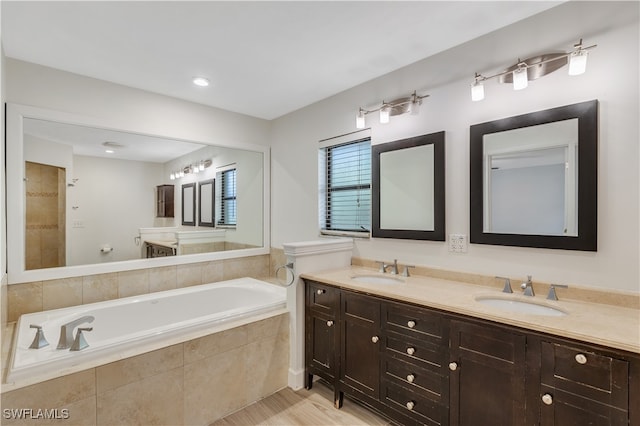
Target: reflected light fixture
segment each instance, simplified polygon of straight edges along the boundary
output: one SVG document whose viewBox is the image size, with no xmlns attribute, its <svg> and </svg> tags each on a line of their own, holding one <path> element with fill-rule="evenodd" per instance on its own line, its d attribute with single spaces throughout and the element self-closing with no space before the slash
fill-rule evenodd
<svg viewBox="0 0 640 426">
<path fill-rule="evenodd" d="M 173 180 L 185 177 L 185 175 L 190 174 L 196 174 L 201 172 L 208 168 L 212 165 L 212 159 L 207 159 L 205 160 L 200 160 L 189 164 L 177 170 L 170 173 L 169 178 L 171 180 Z"/>
<path fill-rule="evenodd" d="M 209 86 L 210 83 L 209 79 L 199 76 L 195 76 L 197 77 L 193 77 L 192 81 L 194 85 L 201 87 L 205 87 Z"/>
<path fill-rule="evenodd" d="M 520 90 L 528 87 L 528 82 L 549 74 L 559 69 L 568 63 L 568 74 L 572 76 L 579 75 L 585 72 L 588 53 L 590 49 L 597 47 L 597 45 L 592 45 L 587 47 L 583 47 L 581 38 L 578 43 L 574 44 L 574 50 L 567 53 L 549 53 L 530 58 L 523 60 L 518 59 L 517 63 L 500 73 L 486 77 L 476 72 L 471 89 L 471 95 L 472 101 L 479 101 L 484 99 L 484 82 L 497 77 L 501 83 L 512 83 L 514 90 Z"/>
<path fill-rule="evenodd" d="M 396 99 L 392 101 L 388 102 L 383 101 L 381 106 L 377 108 L 369 110 L 360 107 L 356 115 L 356 128 L 361 129 L 365 128 L 366 124 L 365 120 L 365 116 L 370 113 L 379 112 L 379 120 L 381 124 L 389 123 L 390 117 L 407 113 L 414 115 L 418 114 L 423 99 L 430 95 L 417 95 L 415 90 L 410 96 Z"/>
</svg>

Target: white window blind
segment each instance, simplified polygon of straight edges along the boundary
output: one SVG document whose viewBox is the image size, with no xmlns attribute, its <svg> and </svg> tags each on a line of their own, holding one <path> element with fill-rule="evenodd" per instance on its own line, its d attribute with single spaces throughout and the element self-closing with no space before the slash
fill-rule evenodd
<svg viewBox="0 0 640 426">
<path fill-rule="evenodd" d="M 236 226 L 237 220 L 237 202 L 236 198 L 237 178 L 236 167 L 230 167 L 216 172 L 216 226 Z"/>
<path fill-rule="evenodd" d="M 320 148 L 319 157 L 320 183 L 320 227 L 322 231 L 328 231 L 366 233 L 370 232 L 371 214 L 371 158 L 370 137 L 351 142 Z"/>
</svg>

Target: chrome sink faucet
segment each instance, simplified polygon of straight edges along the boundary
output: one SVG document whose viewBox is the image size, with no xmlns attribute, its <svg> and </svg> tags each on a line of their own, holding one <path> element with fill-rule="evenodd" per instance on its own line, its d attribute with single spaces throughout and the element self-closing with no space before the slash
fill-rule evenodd
<svg viewBox="0 0 640 426">
<path fill-rule="evenodd" d="M 56 349 L 66 349 L 70 348 L 74 340 L 73 334 L 73 330 L 78 326 L 84 323 L 89 323 L 94 321 L 95 317 L 90 315 L 88 315 L 69 322 L 61 326 L 59 341 Z"/>
<path fill-rule="evenodd" d="M 394 275 L 398 275 L 399 271 L 398 270 L 398 266 L 397 259 L 394 259 L 393 264 L 387 264 L 386 262 L 380 261 L 375 262 L 379 264 L 380 264 L 379 272 L 381 273 L 385 273 L 387 272 L 387 268 L 391 267 L 392 268 L 390 272 L 390 274 Z"/>
<path fill-rule="evenodd" d="M 532 277 L 531 275 L 527 275 L 527 281 L 521 284 L 521 288 L 525 291 L 522 293 L 526 296 L 535 296 L 535 294 L 534 290 L 532 286 Z"/>
</svg>

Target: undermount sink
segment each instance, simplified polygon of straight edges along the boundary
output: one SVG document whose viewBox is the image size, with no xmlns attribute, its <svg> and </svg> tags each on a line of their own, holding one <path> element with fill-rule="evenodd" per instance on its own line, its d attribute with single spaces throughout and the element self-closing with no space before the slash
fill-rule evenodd
<svg viewBox="0 0 640 426">
<path fill-rule="evenodd" d="M 351 277 L 352 280 L 363 283 L 376 284 L 399 284 L 405 282 L 401 279 L 396 277 L 371 274 L 369 275 L 356 275 Z"/>
<path fill-rule="evenodd" d="M 549 316 L 562 316 L 567 315 L 567 313 L 557 308 L 531 301 L 532 302 L 519 299 L 503 298 L 488 296 L 478 296 L 475 300 L 480 303 L 485 305 L 512 312 L 517 312 L 527 314 Z"/>
</svg>

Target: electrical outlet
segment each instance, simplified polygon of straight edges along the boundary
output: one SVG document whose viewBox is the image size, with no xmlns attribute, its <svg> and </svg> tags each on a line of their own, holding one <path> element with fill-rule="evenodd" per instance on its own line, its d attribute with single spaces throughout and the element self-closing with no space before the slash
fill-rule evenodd
<svg viewBox="0 0 640 426">
<path fill-rule="evenodd" d="M 74 220 L 72 224 L 72 227 L 75 228 L 84 228 L 84 221 L 80 220 Z"/>
<path fill-rule="evenodd" d="M 466 234 L 449 234 L 449 251 L 457 253 L 467 253 L 467 238 Z"/>
</svg>

